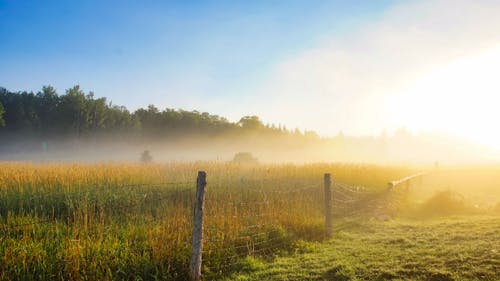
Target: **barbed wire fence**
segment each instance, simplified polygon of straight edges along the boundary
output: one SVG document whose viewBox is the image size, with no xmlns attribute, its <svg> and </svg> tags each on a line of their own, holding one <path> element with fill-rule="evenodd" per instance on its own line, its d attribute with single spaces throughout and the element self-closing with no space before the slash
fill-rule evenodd
<svg viewBox="0 0 500 281">
<path fill-rule="evenodd" d="M 284 233 L 283 227 L 290 226 L 285 219 L 291 216 L 296 218 L 297 212 L 307 220 L 324 220 L 323 232 L 317 232 L 308 238 L 316 239 L 332 237 L 334 231 L 333 220 L 371 215 L 383 220 L 390 216 L 405 199 L 409 187 L 415 179 L 420 179 L 426 173 L 420 173 L 395 181 L 388 182 L 388 188 L 384 190 L 351 185 L 332 180 L 330 174 L 325 174 L 323 184 L 319 183 L 300 188 L 272 190 L 268 188 L 264 189 L 245 188 L 236 198 L 225 196 L 218 197 L 215 191 L 209 192 L 207 198 L 203 197 L 203 202 L 196 202 L 203 206 L 207 202 L 205 233 L 201 227 L 196 228 L 196 224 L 203 225 L 203 217 L 195 216 L 195 229 L 200 233 L 193 233 L 192 254 L 192 261 L 190 265 L 190 275 L 192 280 L 200 280 L 203 269 L 206 273 L 223 272 L 237 263 L 240 258 L 251 255 L 270 256 L 291 243 Z M 206 184 L 198 184 L 197 190 L 204 192 Z M 201 174 L 202 180 L 197 182 L 206 183 L 205 174 Z M 300 200 L 294 201 L 293 195 L 299 196 Z M 296 202 L 304 202 L 304 206 L 297 206 Z M 230 221 L 238 223 L 226 223 Z M 202 254 L 204 257 L 202 266 Z"/>
<path fill-rule="evenodd" d="M 322 184 L 318 183 L 311 183 L 304 186 L 293 188 L 260 188 L 244 187 L 240 190 L 235 190 L 229 199 L 224 191 L 218 192 L 214 191 L 207 193 L 207 209 L 205 233 L 206 237 L 203 241 L 203 247 L 202 254 L 206 257 L 203 268 L 208 273 L 218 273 L 226 271 L 238 263 L 240 258 L 251 255 L 257 255 L 261 257 L 267 257 L 277 254 L 277 251 L 286 249 L 293 242 L 286 228 L 293 228 L 293 223 L 290 218 L 297 222 L 311 221 L 315 218 L 321 220 L 321 211 L 315 204 L 321 197 Z M 308 232 L 312 236 L 310 229 L 304 229 L 303 232 Z M 268 181 L 265 186 L 274 184 Z M 251 184 L 247 180 L 246 184 Z"/>
<path fill-rule="evenodd" d="M 140 211 L 141 223 L 150 225 L 166 223 L 170 218 L 168 212 L 162 213 L 161 209 L 168 209 L 166 205 L 177 206 L 181 202 L 186 210 L 194 210 L 183 215 L 186 222 L 185 229 L 192 228 L 192 232 L 185 231 L 168 245 L 173 249 L 191 250 L 191 257 L 182 258 L 188 265 L 191 280 L 201 280 L 202 273 L 213 274 L 222 273 L 231 269 L 245 256 L 271 257 L 289 248 L 296 237 L 317 240 L 332 237 L 334 232 L 342 230 L 343 226 L 338 221 L 371 215 L 384 220 L 404 201 L 409 187 L 416 182 L 420 183 L 425 173 L 420 173 L 398 180 L 389 182 L 386 190 L 343 183 L 332 179 L 330 174 L 325 174 L 322 181 L 305 183 L 301 186 L 271 189 L 272 182 L 261 181 L 260 185 L 245 179 L 239 183 L 240 188 L 231 188 L 231 193 L 223 189 L 206 191 L 207 181 L 205 172 L 199 172 L 194 190 L 194 182 L 171 182 L 123 184 L 109 189 L 97 186 L 81 190 L 54 192 L 41 192 L 25 198 L 15 193 L 0 192 L 0 200 L 14 202 L 1 205 L 0 241 L 8 237 L 30 235 L 30 229 L 45 227 L 93 226 L 106 235 L 114 235 L 113 229 L 117 227 L 114 220 L 121 220 L 133 210 Z M 140 243 L 128 247 L 131 251 L 152 256 L 160 244 Z M 102 254 L 88 250 L 77 258 L 87 261 L 102 258 Z M 88 224 L 84 213 L 102 214 L 98 224 Z M 59 260 L 63 264 L 76 262 L 74 258 L 63 257 Z M 77 243 L 81 240 L 68 235 L 66 243 Z M 108 204 L 102 197 L 119 204 Z M 87 235 L 92 235 L 92 229 L 87 229 Z M 120 197 L 118 191 L 128 194 Z M 62 204 L 50 205 L 61 200 Z M 31 206 L 33 211 L 26 212 Z"/>
</svg>

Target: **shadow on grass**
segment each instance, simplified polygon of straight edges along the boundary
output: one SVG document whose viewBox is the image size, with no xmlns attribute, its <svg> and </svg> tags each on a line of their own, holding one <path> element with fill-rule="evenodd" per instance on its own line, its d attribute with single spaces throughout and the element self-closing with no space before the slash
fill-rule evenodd
<svg viewBox="0 0 500 281">
<path fill-rule="evenodd" d="M 336 265 L 325 272 L 322 276 L 317 279 L 319 281 L 333 280 L 344 281 L 353 280 L 355 279 L 355 275 L 354 271 L 350 267 L 343 265 Z"/>
</svg>

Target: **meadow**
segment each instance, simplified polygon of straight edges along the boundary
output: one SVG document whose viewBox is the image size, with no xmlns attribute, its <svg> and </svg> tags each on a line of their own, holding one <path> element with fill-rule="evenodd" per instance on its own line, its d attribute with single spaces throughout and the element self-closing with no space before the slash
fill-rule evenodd
<svg viewBox="0 0 500 281">
<path fill-rule="evenodd" d="M 361 164 L 260 165 L 208 162 L 158 164 L 118 163 L 91 164 L 0 163 L 0 280 L 187 280 L 191 255 L 191 236 L 197 171 L 207 171 L 202 273 L 205 280 L 232 278 L 248 279 L 257 278 L 287 280 L 289 275 L 267 275 L 281 258 L 290 259 L 301 253 L 327 257 L 352 253 L 349 262 L 338 263 L 347 266 L 346 280 L 359 278 L 369 280 L 371 276 L 390 276 L 371 270 L 362 272 L 354 263 L 371 255 L 375 265 L 380 265 L 381 270 L 396 262 L 384 239 L 412 243 L 414 249 L 428 246 L 431 240 L 420 243 L 406 235 L 415 230 L 434 232 L 434 225 L 438 236 L 442 228 L 438 222 L 423 227 L 402 225 L 392 218 L 403 217 L 414 221 L 407 224 L 416 225 L 420 219 L 431 220 L 436 219 L 421 210 L 447 202 L 456 207 L 466 206 L 464 202 L 448 201 L 433 197 L 422 204 L 413 205 L 398 193 L 387 194 L 387 182 L 415 173 L 422 169 L 409 166 L 388 166 Z M 325 236 L 324 173 L 332 173 L 335 232 L 332 240 Z M 460 234 L 471 243 L 487 234 L 463 226 Z M 303 268 L 293 280 L 330 280 L 317 272 L 301 274 Z M 424 186 L 436 185 L 445 186 L 442 174 L 425 179 Z M 372 218 L 381 214 L 390 215 L 390 222 L 380 222 Z M 478 215 L 479 210 L 466 208 L 461 215 Z M 498 236 L 489 235 L 483 244 L 499 242 Z M 487 232 L 491 234 L 498 222 L 491 218 L 490 228 Z M 480 211 L 493 215 L 494 207 Z M 489 270 L 498 270 L 495 264 L 490 264 Z M 394 276 L 407 276 L 391 271 Z M 332 252 L 327 256 L 322 249 Z M 445 244 L 439 249 L 446 251 Z"/>
<path fill-rule="evenodd" d="M 237 280 L 241 281 L 262 280 L 312 280 L 316 281 L 337 280 L 428 280 L 437 281 L 470 280 L 500 280 L 500 216 L 479 215 L 479 216 L 455 216 L 435 218 L 430 220 L 397 219 L 389 222 L 367 221 L 336 232 L 333 238 L 326 242 L 301 242 L 294 253 L 275 258 L 271 261 L 265 261 L 257 258 L 249 257 L 240 262 L 240 269 L 222 280 Z"/>
<path fill-rule="evenodd" d="M 206 202 L 204 254 L 204 276 L 220 276 L 232 270 L 236 260 L 247 255 L 267 255 L 279 249 L 289 249 L 296 239 L 316 240 L 324 238 L 323 191 L 323 173 L 332 171 L 334 180 L 355 184 L 385 188 L 387 180 L 409 174 L 410 168 L 367 165 L 323 164 L 299 166 L 293 165 L 251 165 L 224 163 L 199 163 L 149 164 L 52 164 L 0 163 L 0 213 L 2 217 L 0 280 L 29 279 L 48 280 L 131 279 L 186 279 L 190 256 L 193 204 L 197 170 L 205 170 L 208 174 Z"/>
</svg>

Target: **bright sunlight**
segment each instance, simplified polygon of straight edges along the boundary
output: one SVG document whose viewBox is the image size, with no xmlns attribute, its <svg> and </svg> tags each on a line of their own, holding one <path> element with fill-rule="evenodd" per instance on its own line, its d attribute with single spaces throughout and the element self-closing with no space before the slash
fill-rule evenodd
<svg viewBox="0 0 500 281">
<path fill-rule="evenodd" d="M 393 280 L 468 281 L 500 279 L 500 130 L 495 126 L 500 117 L 500 0 L 447 0 L 347 1 L 343 0 L 237 1 L 63 1 L 0 1 L 0 214 L 0 281 L 28 280 L 168 280 L 172 281 Z"/>
<path fill-rule="evenodd" d="M 464 57 L 444 66 L 438 68 L 422 77 L 409 87 L 391 103 L 394 118 L 400 121 L 402 125 L 413 131 L 438 131 L 470 140 L 477 143 L 500 149 L 500 131 L 494 129 L 496 120 L 500 120 L 500 112 L 498 108 L 500 101 L 500 86 L 497 75 L 500 71 L 500 45 L 479 54 Z"/>
</svg>

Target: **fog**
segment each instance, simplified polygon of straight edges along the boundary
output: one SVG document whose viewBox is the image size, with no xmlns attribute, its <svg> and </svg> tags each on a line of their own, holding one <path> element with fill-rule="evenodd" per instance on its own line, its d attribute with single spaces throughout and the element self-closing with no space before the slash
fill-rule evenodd
<svg viewBox="0 0 500 281">
<path fill-rule="evenodd" d="M 445 165 L 461 165 L 497 163 L 499 158 L 493 149 L 473 144 L 450 137 L 429 134 L 413 135 L 402 129 L 391 136 L 384 135 L 373 137 L 352 137 L 340 135 L 333 138 L 322 138 L 313 134 L 290 133 L 273 136 L 262 134 L 227 135 L 211 136 L 191 134 L 172 138 L 142 138 L 128 139 L 112 136 L 93 138 L 72 139 L 64 138 L 39 139 L 18 137 L 3 138 L 0 144 L 0 161 L 52 161 L 75 162 L 141 161 L 140 155 L 146 150 L 150 152 L 153 162 L 188 161 L 231 161 L 237 152 L 249 152 L 261 163 L 300 163 L 323 162 L 354 162 L 388 164 L 414 164 L 431 166 L 436 162 Z"/>
</svg>

